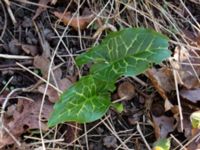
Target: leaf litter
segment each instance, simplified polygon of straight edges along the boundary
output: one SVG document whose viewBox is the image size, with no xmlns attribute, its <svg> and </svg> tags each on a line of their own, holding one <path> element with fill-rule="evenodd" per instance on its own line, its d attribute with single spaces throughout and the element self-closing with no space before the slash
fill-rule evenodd
<svg viewBox="0 0 200 150">
<path fill-rule="evenodd" d="M 38 116 L 41 103 L 42 96 L 40 95 L 35 95 L 30 99 L 34 99 L 31 101 L 26 99 L 20 98 L 17 101 L 17 103 L 18 104 L 9 106 L 7 111 L 5 113 L 4 117 L 3 121 L 4 120 L 3 124 L 7 127 L 10 132 L 15 138 L 19 138 L 22 134 L 31 129 L 38 129 L 39 127 L 38 120 Z M 52 112 L 53 106 L 51 102 L 46 101 L 44 105 L 44 107 L 42 115 L 43 120 L 42 121 L 42 130 L 46 131 L 49 129 L 48 128 L 45 122 L 47 121 L 50 116 L 51 110 Z M 0 147 L 2 147 L 6 145 L 11 144 L 15 142 L 6 132 L 0 133 L 3 135 L 0 139 Z"/>
<path fill-rule="evenodd" d="M 56 11 L 57 12 L 52 13 L 57 17 L 66 25 L 72 26 L 75 30 L 81 29 L 79 30 L 81 30 L 85 29 L 90 22 L 94 19 L 94 15 L 92 14 L 87 15 L 83 16 L 74 16 L 70 13 L 72 12 L 61 13 Z"/>
<path fill-rule="evenodd" d="M 175 92 L 174 79 L 172 69 L 175 69 L 178 73 L 177 75 L 180 92 L 180 96 L 183 110 L 184 139 L 178 138 L 179 142 L 189 141 L 199 133 L 199 129 L 192 128 L 189 117 L 194 111 L 199 110 L 199 89 L 200 87 L 198 78 L 200 74 L 199 63 L 199 51 L 193 48 L 198 48 L 200 44 L 199 36 L 196 36 L 191 32 L 184 31 L 184 35 L 188 41 L 187 41 L 191 47 L 181 46 L 175 46 L 174 50 L 172 66 L 168 67 L 166 65 L 158 66 L 161 68 L 153 68 L 149 70 L 150 76 L 146 73 L 148 77 L 147 82 L 145 77 L 142 76 L 138 77 L 148 83 L 148 88 L 154 87 L 153 93 L 150 88 L 150 96 L 152 103 L 150 108 L 151 112 L 145 111 L 149 117 L 148 121 L 143 122 L 146 114 L 142 110 L 146 110 L 143 105 L 147 103 L 147 97 L 143 96 L 149 94 L 149 90 L 133 81 L 136 89 L 134 98 L 131 95 L 131 100 L 122 102 L 125 107 L 124 112 L 116 115 L 116 112 L 109 112 L 112 124 L 121 138 L 126 141 L 127 136 L 134 133 L 128 131 L 134 128 L 134 125 L 138 122 L 144 123 L 143 133 L 149 133 L 148 128 L 145 124 L 150 121 L 152 126 L 154 135 L 158 139 L 162 137 L 169 137 L 171 133 L 175 136 L 182 133 L 180 129 L 180 122 L 177 109 L 177 104 L 175 96 Z M 41 44 L 37 43 L 36 33 L 32 31 L 33 25 L 31 19 L 35 20 L 38 24 L 40 20 L 46 27 L 48 23 L 43 20 L 48 20 L 49 16 L 45 16 L 45 9 L 50 15 L 50 18 L 56 19 L 56 17 L 62 21 L 64 25 L 70 25 L 67 36 L 75 32 L 80 29 L 85 34 L 91 36 L 96 27 L 91 26 L 91 30 L 86 28 L 95 17 L 95 11 L 101 10 L 101 5 L 96 6 L 93 2 L 86 5 L 84 9 L 92 4 L 95 8 L 88 14 L 83 14 L 82 11 L 80 16 L 74 15 L 74 11 L 72 7 L 64 13 L 63 8 L 54 5 L 56 9 L 49 9 L 50 2 L 55 3 L 57 1 L 46 1 L 40 0 L 37 6 L 38 10 L 30 16 L 26 16 L 27 11 L 20 7 L 22 17 L 16 12 L 16 18 L 19 23 L 15 28 L 19 32 L 24 31 L 21 35 L 16 34 L 17 32 L 12 30 L 9 25 L 8 27 L 11 33 L 15 33 L 13 37 L 9 37 L 9 32 L 4 35 L 9 38 L 8 42 L 4 37 L 4 43 L 1 47 L 0 52 L 17 55 L 29 55 L 34 57 L 28 63 L 22 59 L 19 62 L 31 68 L 37 68 L 41 72 L 41 76 L 46 80 L 52 51 L 48 48 L 41 56 Z M 45 84 L 41 82 L 31 93 L 23 93 L 27 98 L 32 99 L 32 101 L 22 98 L 16 98 L 10 101 L 6 109 L 4 122 L 6 126 L 17 139 L 23 140 L 23 135 L 28 133 L 33 129 L 38 129 L 38 115 L 41 99 L 40 93 L 44 93 Z M 105 148 L 118 146 L 120 142 L 112 135 L 110 135 L 105 127 L 101 125 L 102 132 L 98 134 L 97 138 L 95 137 L 96 133 L 96 129 L 90 134 L 88 132 L 89 146 L 92 144 L 101 149 Z M 53 64 L 53 74 L 49 82 L 62 91 L 69 88 L 75 81 L 68 80 L 73 77 L 64 74 L 61 68 L 57 66 L 61 61 L 57 58 L 58 63 Z M 48 132 L 46 122 L 52 110 L 53 104 L 59 99 L 59 92 L 49 85 L 46 95 L 46 99 L 43 112 L 43 132 Z M 101 19 L 102 23 L 110 23 L 117 26 L 124 27 L 122 24 L 130 23 L 132 16 L 127 18 L 128 22 L 124 22 L 123 13 L 117 11 L 118 4 L 116 7 L 116 13 L 121 17 L 111 16 L 107 21 L 104 16 L 109 16 L 110 9 L 106 10 L 102 9 L 103 13 L 96 16 Z M 1 80 L 3 84 L 16 70 L 10 70 L 11 66 L 16 66 L 14 61 L 4 59 L 0 61 L 3 65 L 4 69 L 1 74 Z M 76 134 L 73 130 L 77 127 L 72 122 L 72 127 L 64 124 L 62 129 L 63 133 L 67 130 L 67 134 L 64 135 L 69 143 L 73 141 L 82 131 Z M 140 137 L 132 138 L 127 145 L 131 147 L 140 147 L 144 148 L 144 144 Z M 5 146 L 14 143 L 13 139 L 5 132 L 0 142 L 1 146 Z M 187 149 L 191 150 L 199 148 L 200 143 L 197 139 L 188 144 Z M 9 92 L 8 87 L 0 96 L 1 105 Z M 79 50 L 76 39 L 70 40 L 66 38 L 65 43 L 75 44 Z M 154 93 L 159 92 L 161 104 L 154 100 L 159 96 Z M 49 37 L 51 41 L 56 41 L 56 37 L 53 34 Z M 138 26 L 136 17 L 131 25 Z M 148 134 L 144 137 L 151 143 L 152 136 L 149 139 Z M 119 91 L 115 91 L 114 94 L 122 98 Z M 4 17 L 0 14 L 0 22 L 3 23 Z M 125 120 L 135 117 L 134 121 L 130 122 Z M 18 7 L 11 5 L 12 10 L 17 10 Z M 126 131 L 126 135 L 120 133 L 120 129 Z M 62 31 L 62 25 L 61 23 L 57 29 Z M 24 2 L 24 6 L 29 9 L 29 5 Z M 77 1 L 73 1 L 73 6 L 76 6 Z M 14 81 L 10 86 L 17 86 Z M 123 6 L 121 0 L 119 9 Z M 131 9 L 131 15 L 134 15 L 134 11 Z M 23 33 L 28 33 L 25 39 Z M 85 146 L 83 141 L 78 142 Z M 69 47 L 72 52 L 74 47 Z M 32 92 L 36 94 L 36 97 L 31 94 Z M 168 102 L 166 107 L 163 102 Z M 135 6 L 141 2 L 138 2 L 132 6 Z M 180 146 L 180 145 L 172 143 L 172 145 Z M 50 41 L 50 46 L 52 49 L 52 43 Z M 20 96 L 17 93 L 14 97 Z M 175 5 L 175 3 L 170 3 L 170 5 Z M 144 103 L 140 103 L 142 98 Z M 90 125 L 95 127 L 95 123 Z M 56 133 L 57 137 L 61 133 Z M 69 55 L 67 52 L 63 55 Z M 138 95 L 138 86 L 140 93 Z M 140 18 L 144 18 L 139 14 Z M 53 20 L 52 24 L 57 20 Z M 152 81 L 149 84 L 148 80 Z M 41 146 L 36 147 L 41 149 Z M 63 4 L 60 0 L 58 2 Z M 189 5 L 186 6 L 190 9 Z M 24 17 L 30 18 L 29 20 Z M 122 91 L 127 88 L 126 86 Z M 84 45 L 90 47 L 89 45 Z"/>
</svg>

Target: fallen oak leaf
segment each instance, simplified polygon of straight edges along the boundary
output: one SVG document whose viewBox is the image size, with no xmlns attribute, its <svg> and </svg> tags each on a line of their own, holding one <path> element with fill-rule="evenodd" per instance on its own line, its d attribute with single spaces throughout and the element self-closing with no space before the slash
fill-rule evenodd
<svg viewBox="0 0 200 150">
<path fill-rule="evenodd" d="M 29 129 L 39 129 L 39 122 L 38 117 L 41 103 L 42 95 L 37 95 L 39 94 L 33 96 L 34 101 L 30 101 L 26 99 L 20 98 L 19 98 L 17 103 L 15 107 L 12 105 L 8 107 L 9 115 L 8 117 L 7 112 L 5 112 L 3 123 L 4 125 L 15 138 L 18 138 Z M 53 109 L 53 104 L 47 101 L 46 100 L 43 106 L 42 118 L 46 120 L 42 120 L 42 129 L 43 131 L 47 131 L 48 129 L 46 122 L 48 119 Z M 15 142 L 7 133 L 8 132 L 2 132 L 1 130 L 2 137 L 0 137 L 0 147 L 2 147 L 8 144 L 11 144 Z M 12 117 L 11 119 L 11 115 L 12 113 Z"/>
<path fill-rule="evenodd" d="M 85 16 L 78 16 L 73 17 L 70 12 L 62 13 L 56 11 L 52 13 L 57 17 L 66 25 L 68 25 L 72 27 L 76 30 L 80 29 L 81 30 L 85 29 L 90 22 L 94 19 L 94 15 L 93 14 Z"/>
</svg>

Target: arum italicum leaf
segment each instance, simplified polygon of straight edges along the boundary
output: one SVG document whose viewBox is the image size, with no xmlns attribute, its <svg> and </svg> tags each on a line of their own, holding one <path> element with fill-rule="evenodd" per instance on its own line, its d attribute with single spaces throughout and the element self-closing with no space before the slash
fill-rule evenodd
<svg viewBox="0 0 200 150">
<path fill-rule="evenodd" d="M 94 63 L 89 72 L 99 79 L 108 81 L 112 78 L 115 79 L 122 75 L 127 76 L 134 76 L 139 74 L 143 72 L 150 67 L 151 64 L 154 63 L 159 64 L 165 59 L 170 56 L 171 52 L 168 49 L 168 38 L 159 33 L 149 29 L 139 28 L 134 29 L 132 28 L 128 28 L 117 32 L 113 32 L 106 37 L 101 43 L 101 44 L 89 50 L 88 52 L 84 53 L 77 57 L 76 61 L 79 66 L 90 62 Z"/>
<path fill-rule="evenodd" d="M 105 114 L 109 107 L 111 103 L 110 98 L 110 93 L 104 89 L 105 85 L 102 83 L 96 82 L 92 76 L 87 76 L 82 78 L 65 92 L 61 96 L 59 101 L 54 105 L 54 111 L 48 123 L 49 126 L 53 126 L 59 123 L 62 123 L 66 121 L 73 122 L 77 122 L 81 123 L 90 122 L 94 121 L 100 118 Z"/>
<path fill-rule="evenodd" d="M 128 28 L 118 32 L 114 32 L 108 35 L 101 43 L 101 44 L 90 49 L 89 51 L 82 54 L 76 58 L 76 63 L 80 66 L 87 63 L 92 62 L 92 65 L 90 71 L 90 75 L 83 77 L 76 83 L 70 88 L 62 94 L 59 101 L 55 104 L 53 113 L 48 123 L 49 126 L 53 126 L 59 123 L 67 122 L 72 121 L 82 123 L 91 122 L 100 119 L 106 112 L 111 105 L 110 96 L 110 92 L 114 92 L 115 84 L 116 80 L 121 76 L 134 76 L 139 74 L 143 72 L 150 67 L 151 64 L 158 64 L 165 59 L 171 55 L 170 51 L 168 49 L 168 38 L 159 33 L 149 29 L 137 28 L 138 29 Z"/>
</svg>

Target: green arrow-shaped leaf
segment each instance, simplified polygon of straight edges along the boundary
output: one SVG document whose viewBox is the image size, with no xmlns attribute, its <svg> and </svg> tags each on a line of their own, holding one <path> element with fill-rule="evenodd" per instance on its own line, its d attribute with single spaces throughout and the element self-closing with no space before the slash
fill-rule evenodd
<svg viewBox="0 0 200 150">
<path fill-rule="evenodd" d="M 103 40 L 101 44 L 93 48 L 87 52 L 77 57 L 76 61 L 78 65 L 82 65 L 86 63 L 93 62 L 93 64 L 90 70 L 90 75 L 82 78 L 70 88 L 61 96 L 60 101 L 56 103 L 54 107 L 54 111 L 48 123 L 50 127 L 66 121 L 73 121 L 81 123 L 91 122 L 96 120 L 102 117 L 106 112 L 111 105 L 110 96 L 110 92 L 113 92 L 115 88 L 115 83 L 118 78 L 123 75 L 126 76 L 133 76 L 139 74 L 143 72 L 153 63 L 159 63 L 163 60 L 170 56 L 170 51 L 168 49 L 168 39 L 164 36 L 159 33 L 153 31 L 149 29 L 142 29 L 140 28 L 136 29 L 128 28 L 130 29 L 125 29 L 118 32 L 114 32 L 110 34 Z"/>
<path fill-rule="evenodd" d="M 99 82 L 92 77 L 93 76 L 87 76 L 82 78 L 70 88 L 65 92 L 62 95 L 59 102 L 57 102 L 54 106 L 54 111 L 48 123 L 49 126 L 53 126 L 59 123 L 62 123 L 66 121 L 73 122 L 77 122 L 81 123 L 90 122 L 94 121 L 100 118 L 105 114 L 109 107 L 111 103 L 110 100 L 110 96 L 109 92 L 105 90 L 106 86 L 105 87 L 106 83 Z M 112 86 L 113 86 L 114 89 L 114 83 Z"/>
<path fill-rule="evenodd" d="M 118 32 L 114 32 L 110 34 L 103 40 L 101 44 L 91 49 L 87 52 L 77 57 L 76 61 L 78 65 L 82 65 L 89 62 L 93 62 L 94 63 L 91 68 L 91 72 L 95 77 L 99 79 L 108 81 L 112 79 L 115 80 L 120 76 L 124 75 L 127 76 L 134 76 L 139 74 L 143 72 L 148 69 L 151 64 L 154 63 L 158 64 L 165 59 L 170 56 L 171 52 L 168 49 L 168 38 L 156 32 L 149 29 L 137 28 L 138 29 L 128 28 Z"/>
</svg>

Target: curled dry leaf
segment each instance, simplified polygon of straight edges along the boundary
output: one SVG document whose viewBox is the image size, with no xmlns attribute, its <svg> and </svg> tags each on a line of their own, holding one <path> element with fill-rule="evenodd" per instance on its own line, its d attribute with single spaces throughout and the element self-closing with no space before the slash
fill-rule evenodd
<svg viewBox="0 0 200 150">
<path fill-rule="evenodd" d="M 174 123 L 175 119 L 172 117 L 168 117 L 164 115 L 159 117 L 156 117 L 152 115 L 154 128 L 155 132 L 155 135 L 157 139 L 162 138 L 166 138 L 168 134 L 174 130 Z"/>
<path fill-rule="evenodd" d="M 171 70 L 168 68 L 162 68 L 158 70 L 157 70 L 153 68 L 146 71 L 146 74 L 151 81 L 153 85 L 162 98 L 165 100 L 165 111 L 170 110 L 173 106 L 170 101 L 169 101 L 167 96 L 167 92 L 170 92 L 175 89 L 174 81 L 173 80 L 173 76 Z"/>
<path fill-rule="evenodd" d="M 122 82 L 118 87 L 118 91 L 117 89 L 118 96 L 122 99 L 127 100 L 131 100 L 135 95 L 135 89 L 134 85 L 127 81 L 124 81 L 126 82 Z"/>
<path fill-rule="evenodd" d="M 9 105 L 7 112 L 5 112 L 4 119 L 4 126 L 6 126 L 10 132 L 15 138 L 19 138 L 19 136 L 20 136 L 28 130 L 31 129 L 38 129 L 39 127 L 39 122 L 38 118 L 41 102 L 42 96 L 37 95 L 37 96 L 32 97 L 35 99 L 32 101 L 25 99 L 19 98 L 16 106 L 11 105 L 10 107 Z M 46 124 L 46 122 L 48 119 L 53 109 L 53 105 L 50 103 L 45 101 L 43 108 L 42 117 L 42 118 L 46 120 L 42 120 L 42 130 L 46 131 L 48 128 Z M 2 135 L 2 137 L 0 139 L 0 147 L 2 147 L 5 145 L 14 143 L 13 139 L 5 132 L 5 131 L 1 133 Z M 7 115 L 5 114 L 10 113 Z"/>
<path fill-rule="evenodd" d="M 62 13 L 55 11 L 53 14 L 57 17 L 66 25 L 68 25 L 72 27 L 76 30 L 80 29 L 81 30 L 85 29 L 89 23 L 93 20 L 94 16 L 93 14 L 85 16 L 75 16 L 73 17 L 70 12 Z"/>
</svg>

